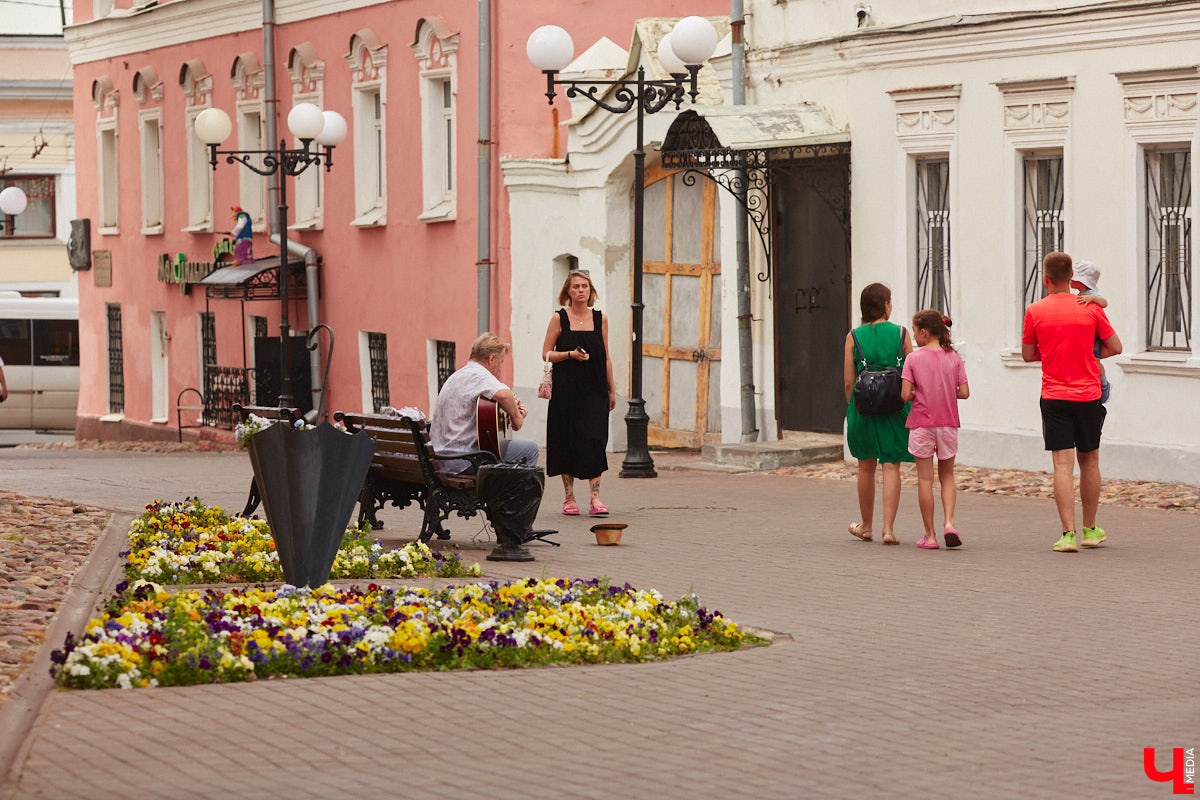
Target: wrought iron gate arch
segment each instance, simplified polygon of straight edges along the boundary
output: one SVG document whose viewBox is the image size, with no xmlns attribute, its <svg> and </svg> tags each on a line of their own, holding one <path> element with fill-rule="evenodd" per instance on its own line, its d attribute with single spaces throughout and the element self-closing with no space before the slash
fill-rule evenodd
<svg viewBox="0 0 1200 800">
<path fill-rule="evenodd" d="M 772 266 L 771 229 L 769 213 L 775 174 L 799 160 L 850 154 L 850 142 L 843 140 L 782 145 L 778 147 L 736 148 L 723 145 L 707 120 L 699 113 L 690 109 L 679 114 L 670 127 L 660 149 L 663 169 L 683 171 L 682 180 L 687 187 L 694 185 L 697 175 L 706 178 L 727 192 L 744 209 L 759 235 L 766 261 L 766 270 L 757 274 L 758 281 L 770 281 Z M 840 191 L 814 183 L 812 188 L 831 209 L 849 238 L 850 218 L 848 185 Z"/>
</svg>

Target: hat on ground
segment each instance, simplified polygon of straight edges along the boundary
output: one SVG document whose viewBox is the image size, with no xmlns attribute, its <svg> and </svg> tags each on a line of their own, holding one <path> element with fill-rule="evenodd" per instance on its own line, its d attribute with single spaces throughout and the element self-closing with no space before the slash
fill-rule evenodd
<svg viewBox="0 0 1200 800">
<path fill-rule="evenodd" d="M 1100 273 L 1099 267 L 1089 261 L 1081 260 L 1074 263 L 1072 280 L 1080 282 L 1090 290 L 1095 291 L 1097 290 Z"/>
</svg>

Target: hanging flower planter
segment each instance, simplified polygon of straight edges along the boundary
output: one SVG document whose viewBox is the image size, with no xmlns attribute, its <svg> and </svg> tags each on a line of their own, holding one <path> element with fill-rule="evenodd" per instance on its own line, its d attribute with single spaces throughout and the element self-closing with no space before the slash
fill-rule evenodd
<svg viewBox="0 0 1200 800">
<path fill-rule="evenodd" d="M 247 446 L 266 516 L 286 581 L 295 586 L 317 587 L 327 583 L 335 556 L 372 460 L 375 446 L 366 433 L 346 434 L 323 422 L 314 429 L 296 430 L 285 424 L 272 425 L 250 437 Z"/>
</svg>

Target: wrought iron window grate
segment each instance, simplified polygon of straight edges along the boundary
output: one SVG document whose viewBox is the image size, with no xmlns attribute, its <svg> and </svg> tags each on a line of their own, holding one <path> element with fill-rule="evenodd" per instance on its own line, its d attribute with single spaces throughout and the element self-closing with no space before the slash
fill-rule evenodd
<svg viewBox="0 0 1200 800">
<path fill-rule="evenodd" d="M 437 386 L 439 393 L 446 381 L 455 371 L 456 357 L 456 347 L 454 342 L 438 340 L 436 344 L 437 372 Z"/>
<path fill-rule="evenodd" d="M 248 370 L 243 368 L 208 365 L 205 370 L 205 405 L 203 415 L 203 423 L 208 426 L 232 429 L 239 420 L 232 407 L 236 403 L 245 405 L 249 399 L 249 389 Z"/>
<path fill-rule="evenodd" d="M 108 304 L 106 308 L 108 335 L 107 349 L 108 353 L 109 401 L 109 413 L 123 413 L 125 396 L 123 374 L 123 344 L 121 308 L 119 304 Z"/>
<path fill-rule="evenodd" d="M 210 368 L 216 365 L 217 360 L 216 351 L 215 318 L 215 314 L 211 312 L 202 312 L 200 316 L 201 326 L 201 348 L 203 376 L 202 381 L 207 381 L 207 374 Z"/>
<path fill-rule="evenodd" d="M 1145 154 L 1145 179 L 1147 250 L 1146 258 L 1147 348 L 1151 350 L 1190 350 L 1192 253 L 1191 240 L 1191 180 L 1189 151 L 1147 150 Z"/>
<path fill-rule="evenodd" d="M 370 365 L 372 402 L 376 413 L 385 406 L 390 405 L 390 398 L 387 353 L 387 338 L 385 333 L 373 332 L 368 332 L 368 346 Z"/>
<path fill-rule="evenodd" d="M 1042 279 L 1042 262 L 1046 254 L 1063 250 L 1065 233 L 1063 157 L 1059 155 L 1031 155 L 1024 158 L 1024 254 L 1022 274 L 1022 304 L 1018 312 L 1023 319 L 1025 307 L 1046 295 Z"/>
<path fill-rule="evenodd" d="M 949 159 L 917 161 L 917 296 L 919 309 L 935 309 L 946 315 L 950 314 L 951 261 L 949 189 Z"/>
</svg>

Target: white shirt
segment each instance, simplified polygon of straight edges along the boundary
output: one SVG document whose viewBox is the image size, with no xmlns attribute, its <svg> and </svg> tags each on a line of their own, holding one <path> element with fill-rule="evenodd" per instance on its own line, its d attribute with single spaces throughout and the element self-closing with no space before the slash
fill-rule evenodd
<svg viewBox="0 0 1200 800">
<path fill-rule="evenodd" d="M 496 393 L 509 387 L 496 378 L 482 363 L 471 360 L 447 379 L 437 399 L 432 415 L 430 442 L 435 450 L 441 452 L 460 452 L 477 450 L 476 404 L 479 397 L 492 399 Z M 468 461 L 454 461 L 443 464 L 448 472 L 460 472 L 470 466 Z"/>
</svg>

